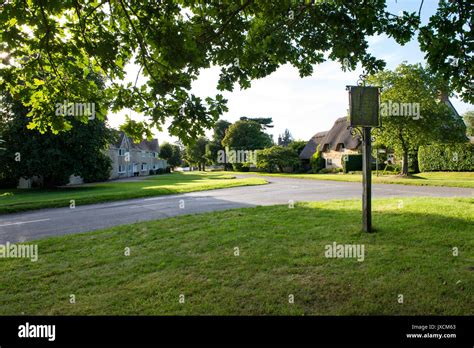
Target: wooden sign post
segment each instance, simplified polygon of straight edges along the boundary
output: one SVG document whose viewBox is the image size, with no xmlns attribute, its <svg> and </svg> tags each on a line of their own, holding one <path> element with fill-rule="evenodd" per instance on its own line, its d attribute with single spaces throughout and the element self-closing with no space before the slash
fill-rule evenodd
<svg viewBox="0 0 474 348">
<path fill-rule="evenodd" d="M 371 206 L 371 189 L 372 185 L 371 178 L 371 154 L 372 148 L 371 127 L 380 127 L 379 102 L 379 87 L 365 86 L 346 86 L 349 93 L 349 116 L 351 131 L 354 135 L 357 130 L 362 138 L 363 172 L 363 178 L 362 211 L 363 209 L 362 221 L 363 231 L 368 232 L 372 232 Z"/>
</svg>

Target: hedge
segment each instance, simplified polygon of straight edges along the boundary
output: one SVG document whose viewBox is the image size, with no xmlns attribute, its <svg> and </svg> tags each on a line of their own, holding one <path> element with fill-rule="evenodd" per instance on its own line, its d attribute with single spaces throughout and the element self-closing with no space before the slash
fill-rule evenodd
<svg viewBox="0 0 474 348">
<path fill-rule="evenodd" d="M 422 172 L 435 171 L 474 171 L 474 144 L 466 143 L 457 143 L 455 144 L 441 144 L 422 146 L 418 152 L 418 157 L 419 167 Z"/>
<path fill-rule="evenodd" d="M 343 172 L 346 173 L 354 171 L 361 171 L 362 169 L 362 154 L 344 154 L 342 160 L 343 168 Z"/>
</svg>

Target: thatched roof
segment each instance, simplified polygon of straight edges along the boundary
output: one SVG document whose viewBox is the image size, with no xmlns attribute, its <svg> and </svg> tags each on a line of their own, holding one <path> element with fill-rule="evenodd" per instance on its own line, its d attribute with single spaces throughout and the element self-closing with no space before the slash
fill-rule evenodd
<svg viewBox="0 0 474 348">
<path fill-rule="evenodd" d="M 351 149 L 357 149 L 361 143 L 359 135 L 353 136 L 348 128 L 348 123 L 346 117 L 341 117 L 335 121 L 334 125 L 329 131 L 326 136 L 322 141 L 321 150 L 328 151 L 337 149 L 338 144 L 343 144 L 344 148 Z"/>
<path fill-rule="evenodd" d="M 347 117 L 341 117 L 335 121 L 334 125 L 329 131 L 316 133 L 308 142 L 303 150 L 300 154 L 300 159 L 310 159 L 315 152 L 318 145 L 320 145 L 320 149 L 326 151 L 334 150 L 338 149 L 338 145 L 342 144 L 345 148 L 353 150 L 357 149 L 361 143 L 360 137 L 357 135 L 353 137 L 348 128 Z"/>
<path fill-rule="evenodd" d="M 310 159 L 311 157 L 315 152 L 317 147 L 321 142 L 324 138 L 328 132 L 326 131 L 324 132 L 320 132 L 315 134 L 308 142 L 303 149 L 299 156 L 300 159 Z"/>
</svg>

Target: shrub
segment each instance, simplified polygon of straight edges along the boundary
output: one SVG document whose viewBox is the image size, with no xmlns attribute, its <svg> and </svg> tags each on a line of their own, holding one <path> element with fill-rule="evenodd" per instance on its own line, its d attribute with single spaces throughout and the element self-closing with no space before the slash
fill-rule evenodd
<svg viewBox="0 0 474 348">
<path fill-rule="evenodd" d="M 112 168 L 112 160 L 106 155 L 100 153 L 95 157 L 94 157 L 89 160 L 83 159 L 83 164 L 81 169 L 77 174 L 82 177 L 85 183 L 98 182 L 105 181 L 110 178 L 110 172 Z"/>
<path fill-rule="evenodd" d="M 245 171 L 242 163 L 232 163 L 231 166 L 232 164 L 232 169 L 233 171 L 237 171 L 241 172 Z"/>
<path fill-rule="evenodd" d="M 251 163 L 247 162 L 243 162 L 245 163 L 233 163 L 231 164 L 232 168 L 234 171 L 245 172 L 249 172 L 250 170 Z"/>
<path fill-rule="evenodd" d="M 165 169 L 163 168 L 159 168 L 156 170 L 156 174 L 159 175 L 161 175 L 165 173 Z"/>
<path fill-rule="evenodd" d="M 319 171 L 325 167 L 325 161 L 323 157 L 322 156 L 320 149 L 320 145 L 318 145 L 315 152 L 312 157 L 311 156 L 310 163 L 312 168 L 312 172 L 315 173 L 319 172 Z"/>
<path fill-rule="evenodd" d="M 149 170 L 149 175 L 155 175 L 156 171 L 155 173 L 155 170 Z"/>
<path fill-rule="evenodd" d="M 320 174 L 339 173 L 342 172 L 342 168 L 324 168 L 319 171 Z"/>
<path fill-rule="evenodd" d="M 433 171 L 474 171 L 474 144 L 464 143 L 456 143 L 454 144 L 438 144 L 423 146 L 419 148 L 418 155 L 419 167 L 422 172 Z"/>
<path fill-rule="evenodd" d="M 292 149 L 288 147 L 278 146 L 274 146 L 258 151 L 257 156 L 257 168 L 262 169 L 268 172 L 273 172 L 277 170 L 281 172 L 292 172 L 299 163 L 299 159 L 297 153 Z"/>
<path fill-rule="evenodd" d="M 8 177 L 2 177 L 0 173 L 0 189 L 6 189 L 15 188 L 18 186 L 18 182 L 19 180 L 14 178 Z"/>
</svg>

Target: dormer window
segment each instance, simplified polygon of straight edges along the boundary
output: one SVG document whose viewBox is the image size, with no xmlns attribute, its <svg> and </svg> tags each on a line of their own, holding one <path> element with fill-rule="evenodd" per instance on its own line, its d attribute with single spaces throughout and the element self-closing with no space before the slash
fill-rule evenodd
<svg viewBox="0 0 474 348">
<path fill-rule="evenodd" d="M 123 148 L 119 148 L 118 155 L 121 156 L 125 156 L 126 151 L 127 150 Z"/>
</svg>

